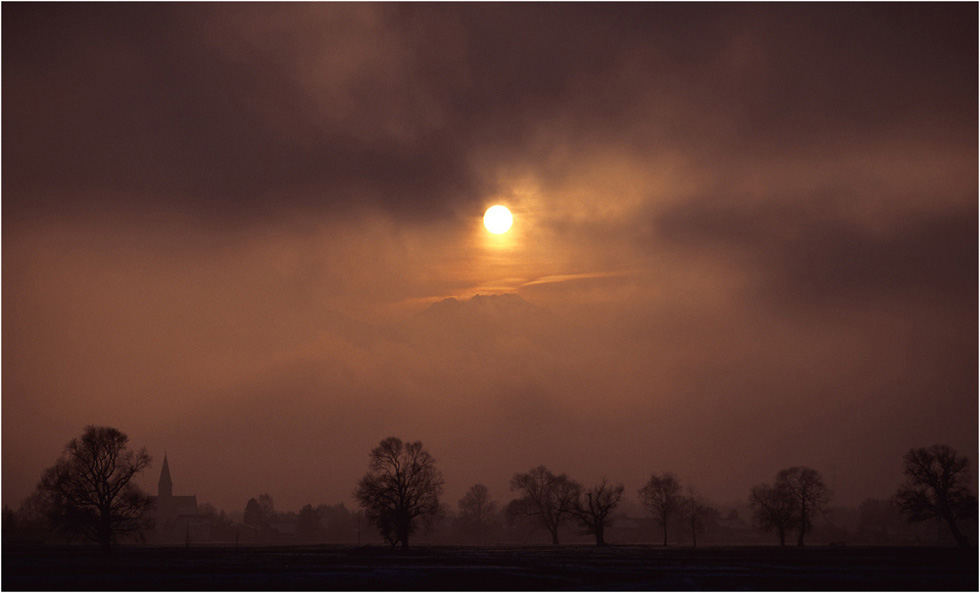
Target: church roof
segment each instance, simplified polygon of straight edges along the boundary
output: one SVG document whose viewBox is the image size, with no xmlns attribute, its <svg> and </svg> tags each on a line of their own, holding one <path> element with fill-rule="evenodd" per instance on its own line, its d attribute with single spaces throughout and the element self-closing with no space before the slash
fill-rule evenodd
<svg viewBox="0 0 980 593">
<path fill-rule="evenodd" d="M 196 495 L 190 495 L 188 496 L 174 496 L 166 497 L 152 496 L 148 497 L 151 504 L 152 512 L 158 516 L 173 517 L 180 515 L 187 515 L 194 516 L 199 514 L 197 503 Z"/>
<path fill-rule="evenodd" d="M 172 488 L 172 483 L 167 456 L 165 455 L 162 466 L 160 478 L 158 485 L 159 492 L 169 492 Z"/>
</svg>

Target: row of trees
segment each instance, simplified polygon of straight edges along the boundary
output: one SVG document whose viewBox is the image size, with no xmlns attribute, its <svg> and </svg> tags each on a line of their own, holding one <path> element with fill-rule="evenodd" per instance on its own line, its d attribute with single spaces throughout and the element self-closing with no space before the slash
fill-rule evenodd
<svg viewBox="0 0 980 593">
<path fill-rule="evenodd" d="M 774 531 L 778 534 L 780 545 L 785 545 L 786 534 L 794 530 L 798 532 L 798 545 L 803 547 L 805 534 L 812 528 L 814 515 L 824 510 L 830 500 L 831 494 L 818 471 L 808 467 L 791 467 L 778 472 L 773 484 L 761 484 L 752 488 L 750 496 L 750 504 L 756 524 L 765 531 Z"/>
<path fill-rule="evenodd" d="M 525 473 L 515 474 L 511 481 L 511 489 L 521 495 L 508 505 L 508 517 L 537 517 L 551 535 L 553 544 L 559 544 L 558 531 L 565 519 L 576 519 L 583 529 L 582 533 L 594 536 L 597 547 L 605 544 L 605 532 L 614 511 L 625 498 L 625 487 L 621 484 L 612 484 L 605 478 L 587 490 L 564 474 L 555 475 L 542 465 Z M 668 472 L 653 476 L 639 492 L 640 500 L 663 529 L 664 545 L 667 545 L 667 528 L 671 517 L 678 513 L 690 529 L 693 545 L 697 546 L 697 535 L 705 530 L 708 518 L 719 514 L 691 489 L 683 495 L 680 482 L 674 474 Z"/>
<path fill-rule="evenodd" d="M 355 494 L 371 521 L 390 545 L 407 547 L 419 521 L 428 523 L 437 515 L 444 482 L 432 456 L 417 442 L 407 444 L 391 436 L 372 451 L 369 472 L 361 479 Z M 622 484 L 612 484 L 605 479 L 587 489 L 565 474 L 554 474 L 543 465 L 524 473 L 516 473 L 511 480 L 510 489 L 519 496 L 507 506 L 507 517 L 512 520 L 519 517 L 535 519 L 551 536 L 553 544 L 559 544 L 559 526 L 571 519 L 576 519 L 586 534 L 594 535 L 597 546 L 605 545 L 605 531 L 613 512 L 623 499 L 626 490 Z M 904 457 L 905 482 L 892 499 L 892 503 L 904 512 L 911 522 L 933 518 L 943 519 L 959 546 L 967 547 L 968 541 L 958 527 L 959 520 L 977 516 L 977 499 L 970 491 L 965 459 L 946 444 L 911 450 Z M 832 496 L 819 472 L 805 465 L 779 470 L 772 484 L 761 484 L 752 488 L 749 501 L 755 523 L 762 531 L 776 531 L 781 545 L 785 545 L 787 533 L 797 532 L 797 546 L 803 546 L 806 534 L 812 530 L 814 516 L 824 512 Z M 639 492 L 640 500 L 663 529 L 663 545 L 668 543 L 667 532 L 670 516 L 680 514 L 690 529 L 694 546 L 707 521 L 718 513 L 690 488 L 685 495 L 680 482 L 673 473 L 653 474 Z M 485 486 L 475 485 L 464 499 L 474 509 L 492 509 Z"/>
<path fill-rule="evenodd" d="M 129 450 L 127 436 L 114 428 L 89 426 L 81 437 L 72 440 L 54 466 L 45 471 L 29 506 L 64 535 L 87 537 L 108 550 L 120 537 L 146 529 L 148 497 L 131 480 L 151 463 L 146 449 Z M 444 481 L 433 456 L 418 442 L 405 443 L 391 436 L 371 451 L 368 471 L 356 486 L 355 495 L 364 515 L 389 545 L 407 547 L 418 526 L 430 524 L 440 515 Z M 509 522 L 532 521 L 548 531 L 554 544 L 559 544 L 559 527 L 572 521 L 601 546 L 613 514 L 625 497 L 625 486 L 604 479 L 587 489 L 564 474 L 554 474 L 543 465 L 513 476 L 509 486 L 518 496 L 508 504 L 504 514 Z M 910 521 L 942 519 L 959 546 L 969 545 L 957 522 L 977 515 L 977 500 L 970 490 L 966 459 L 946 445 L 910 450 L 904 457 L 905 482 L 886 506 L 902 510 Z M 749 501 L 757 527 L 776 533 L 782 546 L 788 534 L 796 531 L 798 545 L 803 545 L 805 535 L 811 531 L 814 517 L 824 511 L 832 495 L 815 469 L 800 466 L 780 470 L 772 483 L 753 486 Z M 669 472 L 653 475 L 638 493 L 640 500 L 663 531 L 666 546 L 669 520 L 682 518 L 696 546 L 697 536 L 718 513 L 689 487 L 685 493 L 677 477 Z M 475 533 L 482 531 L 497 517 L 498 509 L 484 485 L 476 484 L 459 502 L 458 529 Z M 266 495 L 248 501 L 243 524 L 261 528 L 275 516 L 271 498 Z M 296 518 L 297 529 L 312 531 L 301 536 L 313 538 L 328 507 L 306 505 Z M 231 522 L 212 508 L 213 514 L 223 524 Z"/>
<path fill-rule="evenodd" d="M 509 504 L 507 514 L 509 518 L 522 517 L 536 518 L 550 534 L 554 545 L 559 543 L 559 527 L 570 518 L 578 519 L 586 534 L 594 535 L 597 545 L 605 545 L 604 535 L 606 526 L 612 511 L 621 503 L 625 490 L 622 484 L 612 485 L 605 479 L 588 490 L 583 490 L 582 486 L 564 474 L 555 475 L 543 466 L 539 466 L 526 473 L 518 473 L 512 478 L 510 488 L 520 496 Z"/>
<path fill-rule="evenodd" d="M 304 543 L 324 542 L 337 543 L 349 542 L 356 535 L 355 524 L 360 520 L 359 513 L 352 513 L 343 503 L 332 505 L 321 504 L 316 506 L 309 504 L 305 505 L 297 512 L 276 512 L 273 499 L 267 492 L 248 500 L 242 518 L 242 525 L 252 532 L 251 538 L 245 541 L 273 542 L 280 534 L 278 529 L 291 525 L 295 527 L 295 540 Z"/>
<path fill-rule="evenodd" d="M 421 442 L 405 443 L 394 436 L 382 441 L 370 454 L 369 472 L 359 481 L 355 496 L 371 522 L 389 545 L 408 547 L 411 536 L 421 524 L 429 523 L 439 514 L 444 482 L 432 456 L 423 447 Z M 597 546 L 605 545 L 605 531 L 614 511 L 623 499 L 626 488 L 621 484 L 613 484 L 605 479 L 587 489 L 563 473 L 556 475 L 541 465 L 525 473 L 514 474 L 509 487 L 520 495 L 507 506 L 508 519 L 533 518 L 550 533 L 553 544 L 559 544 L 559 528 L 570 519 L 576 519 L 586 534 L 593 535 Z M 714 511 L 697 495 L 680 496 L 680 484 L 674 475 L 654 476 L 640 492 L 643 503 L 660 517 L 664 528 L 665 546 L 668 515 L 678 509 L 689 517 L 694 536 L 703 529 L 705 516 Z M 496 508 L 483 484 L 476 484 L 460 502 L 462 523 L 476 529 L 489 522 Z"/>
</svg>

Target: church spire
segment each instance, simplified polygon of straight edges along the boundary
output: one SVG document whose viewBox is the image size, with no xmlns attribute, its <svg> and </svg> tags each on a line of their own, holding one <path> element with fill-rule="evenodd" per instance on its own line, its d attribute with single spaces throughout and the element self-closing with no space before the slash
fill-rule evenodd
<svg viewBox="0 0 980 593">
<path fill-rule="evenodd" d="M 172 497 L 172 482 L 167 457 L 165 453 L 165 455 L 161 471 L 161 475 L 158 484 L 158 497 Z"/>
</svg>

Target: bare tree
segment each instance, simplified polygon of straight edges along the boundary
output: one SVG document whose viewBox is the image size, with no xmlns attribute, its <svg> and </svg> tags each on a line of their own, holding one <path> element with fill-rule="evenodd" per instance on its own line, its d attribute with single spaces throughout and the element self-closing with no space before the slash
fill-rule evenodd
<svg viewBox="0 0 980 593">
<path fill-rule="evenodd" d="M 356 511 L 356 515 L 347 509 L 343 503 L 332 505 L 320 504 L 316 508 L 321 521 L 323 536 L 330 543 L 344 543 L 359 542 L 360 526 L 360 517 L 364 511 Z"/>
<path fill-rule="evenodd" d="M 258 496 L 257 502 L 263 516 L 269 522 L 275 520 L 276 514 L 274 507 L 274 501 L 271 495 L 267 493 L 263 493 Z"/>
<path fill-rule="evenodd" d="M 693 547 L 697 547 L 697 537 L 698 533 L 704 533 L 707 529 L 709 522 L 718 516 L 718 511 L 707 503 L 701 496 L 690 490 L 688 495 L 683 498 L 681 506 L 682 513 L 687 524 L 691 531 Z"/>
<path fill-rule="evenodd" d="M 797 466 L 781 470 L 776 477 L 776 489 L 781 492 L 788 492 L 795 504 L 796 512 L 796 527 L 798 531 L 798 546 L 803 546 L 805 533 L 812 527 L 812 518 L 814 513 L 823 510 L 829 501 L 831 493 L 824 483 L 821 475 L 814 469 L 804 466 Z"/>
<path fill-rule="evenodd" d="M 977 499 L 969 490 L 969 477 L 966 467 L 969 460 L 947 445 L 941 444 L 926 448 L 910 449 L 904 457 L 904 473 L 907 479 L 894 496 L 895 502 L 907 516 L 910 522 L 936 518 L 945 521 L 958 545 L 965 548 L 969 545 L 968 539 L 960 530 L 957 523 L 960 519 L 976 516 L 977 510 Z"/>
<path fill-rule="evenodd" d="M 306 504 L 300 510 L 297 516 L 296 523 L 296 530 L 298 539 L 303 542 L 313 542 L 318 540 L 322 534 L 321 516 L 311 504 Z"/>
<path fill-rule="evenodd" d="M 243 524 L 258 529 L 267 527 L 272 516 L 267 516 L 262 507 L 256 498 L 250 498 L 247 502 L 244 512 L 243 520 Z"/>
<path fill-rule="evenodd" d="M 235 535 L 235 531 L 232 521 L 227 515 L 224 510 L 219 510 L 212 503 L 204 502 L 199 507 L 199 514 L 207 518 L 209 523 L 211 541 L 229 541 L 234 539 Z"/>
<path fill-rule="evenodd" d="M 54 526 L 50 519 L 50 507 L 44 494 L 37 489 L 21 502 L 15 513 L 4 504 L 4 512 L 3 537 L 5 542 L 18 542 L 45 543 L 54 534 Z"/>
<path fill-rule="evenodd" d="M 612 485 L 604 478 L 599 484 L 584 492 L 577 502 L 574 513 L 586 528 L 586 532 L 595 536 L 597 546 L 605 546 L 605 528 L 611 513 L 620 503 L 626 490 L 622 484 Z"/>
<path fill-rule="evenodd" d="M 860 536 L 875 544 L 888 543 L 890 537 L 902 531 L 906 523 L 901 508 L 893 501 L 874 498 L 867 498 L 858 505 L 859 517 L 857 532 Z"/>
<path fill-rule="evenodd" d="M 255 498 L 250 498 L 247 502 L 242 523 L 260 530 L 268 530 L 271 524 L 275 519 L 274 500 L 268 493 L 264 493 Z"/>
<path fill-rule="evenodd" d="M 498 504 L 490 499 L 489 491 L 484 484 L 474 484 L 458 502 L 459 514 L 458 523 L 465 537 L 483 539 L 497 516 Z"/>
<path fill-rule="evenodd" d="M 778 535 L 781 546 L 785 546 L 786 534 L 795 528 L 798 518 L 795 501 L 788 490 L 778 485 L 759 484 L 752 488 L 749 500 L 749 504 L 753 511 L 753 521 L 756 527 L 766 532 L 776 531 Z"/>
<path fill-rule="evenodd" d="M 672 473 L 666 472 L 660 475 L 652 475 L 649 481 L 639 492 L 642 502 L 662 526 L 663 530 L 663 545 L 667 547 L 667 531 L 668 519 L 681 503 L 681 487 L 677 477 Z"/>
<path fill-rule="evenodd" d="M 410 535 L 416 530 L 416 519 L 428 520 L 436 516 L 439 511 L 439 497 L 442 493 L 444 481 L 441 474 L 435 465 L 435 460 L 423 447 L 421 442 L 404 443 L 398 438 L 390 437 L 383 440 L 370 454 L 369 472 L 361 479 L 354 493 L 370 521 L 377 526 L 385 540 L 393 547 L 399 544 L 408 548 Z"/>
<path fill-rule="evenodd" d="M 554 475 L 543 466 L 539 466 L 526 473 L 513 475 L 510 487 L 511 491 L 518 491 L 523 494 L 509 505 L 508 512 L 512 515 L 537 516 L 551 535 L 553 544 L 559 544 L 558 528 L 575 509 L 581 486 L 564 474 Z"/>
<path fill-rule="evenodd" d="M 53 524 L 68 535 L 80 535 L 98 543 L 105 551 L 109 551 L 113 543 L 122 535 L 142 532 L 148 525 L 144 512 L 149 502 L 148 496 L 130 481 L 151 463 L 151 458 L 144 447 L 137 451 L 128 450 L 128 436 L 114 428 L 88 426 L 81 437 L 70 441 L 55 465 L 44 472 L 38 487 Z"/>
</svg>

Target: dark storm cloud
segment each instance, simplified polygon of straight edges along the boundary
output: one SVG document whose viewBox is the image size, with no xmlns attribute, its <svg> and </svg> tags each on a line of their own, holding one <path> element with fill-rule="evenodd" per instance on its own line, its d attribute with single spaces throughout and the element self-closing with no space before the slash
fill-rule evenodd
<svg viewBox="0 0 980 593">
<path fill-rule="evenodd" d="M 756 65 L 744 68 L 749 80 L 725 79 L 727 85 L 714 88 L 725 95 L 701 94 L 702 99 L 721 96 L 720 106 L 735 109 L 736 131 L 758 150 L 779 151 L 791 146 L 805 151 L 824 147 L 828 141 L 844 142 L 889 132 L 884 136 L 919 134 L 922 123 L 971 145 L 973 138 L 962 118 L 976 118 L 976 28 L 971 25 L 975 9 L 952 10 L 921 4 L 900 6 L 846 5 L 830 11 L 827 6 L 814 4 L 750 8 L 736 22 L 738 33 L 728 51 L 736 63 L 759 59 Z"/>
<path fill-rule="evenodd" d="M 897 480 L 902 451 L 941 440 L 975 454 L 976 380 L 977 8 L 975 4 L 139 4 L 3 4 L 4 502 L 16 503 L 84 422 L 115 424 L 156 454 L 185 452 L 185 483 L 229 511 L 275 483 L 278 509 L 348 498 L 371 446 L 389 433 L 426 442 L 446 472 L 448 501 L 479 480 L 503 496 L 511 474 L 541 462 L 583 480 L 603 468 L 635 490 L 652 472 L 672 468 L 722 502 L 784 466 L 807 463 L 851 477 L 841 501 L 887 495 Z M 478 225 L 489 199 L 513 202 L 516 227 L 496 244 Z M 520 292 L 517 297 L 465 300 L 480 293 Z"/>
<path fill-rule="evenodd" d="M 565 31 L 542 11 L 473 11 L 457 19 L 449 9 L 330 6 L 296 7 L 238 6 L 232 11 L 199 6 L 24 6 L 6 7 L 4 54 L 7 186 L 14 214 L 29 202 L 72 208 L 81 200 L 140 202 L 141 207 L 190 207 L 218 217 L 290 206 L 268 202 L 298 200 L 300 206 L 337 205 L 364 198 L 406 211 L 455 199 L 477 199 L 482 189 L 465 161 L 466 148 L 486 142 L 508 145 L 518 138 L 527 122 L 522 110 L 539 112 L 551 107 L 566 91 L 570 63 L 585 71 L 602 69 L 611 58 L 608 51 L 593 51 L 597 34 L 570 14 L 564 19 L 576 28 Z M 342 90 L 352 107 L 319 104 L 302 78 L 337 76 L 332 71 L 297 70 L 296 64 L 342 49 L 341 44 L 364 45 Z M 392 113 L 418 132 L 408 139 L 377 129 Z M 363 37 L 345 35 L 342 28 L 365 12 L 378 13 Z M 424 95 L 429 94 L 444 117 L 425 126 Z M 250 27 L 266 21 L 283 21 L 280 28 L 251 38 Z M 84 193 L 101 192 L 96 198 L 74 196 L 69 203 L 62 193 Z"/>
<path fill-rule="evenodd" d="M 48 6 L 7 7 L 4 20 L 5 124 L 5 188 L 12 215 L 42 207 L 84 209 L 86 200 L 111 207 L 160 209 L 187 208 L 215 219 L 264 214 L 289 207 L 334 208 L 359 200 L 379 200 L 398 210 L 425 210 L 448 199 L 478 193 L 450 129 L 426 129 L 407 142 L 371 128 L 386 117 L 387 97 L 408 91 L 380 78 L 385 72 L 354 72 L 345 91 L 352 106 L 339 116 L 328 109 L 317 118 L 292 62 L 311 36 L 325 33 L 302 25 L 303 9 L 289 16 L 295 20 L 278 38 L 241 39 L 214 24 L 234 25 L 276 18 L 283 9 L 265 6 L 239 7 L 231 14 L 205 6 L 129 6 L 85 5 L 66 9 Z M 395 40 L 383 35 L 366 51 L 383 57 L 401 51 Z M 336 43 L 308 51 L 336 51 Z M 340 18 L 357 9 L 340 7 Z M 412 104 L 402 116 L 412 118 Z"/>
<path fill-rule="evenodd" d="M 477 204 L 495 190 L 494 162 L 538 163 L 563 142 L 587 151 L 599 140 L 632 144 L 647 152 L 669 146 L 717 160 L 720 151 L 812 149 L 833 138 L 861 136 L 884 126 L 911 125 L 927 106 L 931 124 L 955 114 L 957 126 L 939 126 L 962 137 L 964 112 L 975 119 L 976 31 L 968 25 L 977 7 L 773 7 L 694 5 L 94 5 L 5 5 L 4 9 L 4 187 L 8 221 L 42 213 L 87 210 L 187 210 L 210 220 L 246 218 L 290 210 L 335 212 L 357 204 L 374 204 L 401 214 L 440 215 L 457 205 Z"/>
<path fill-rule="evenodd" d="M 507 146 L 518 140 L 527 121 L 522 111 L 541 112 L 565 94 L 570 60 L 582 59 L 575 69 L 601 69 L 610 52 L 589 51 L 585 22 L 564 33 L 541 12 L 477 11 L 458 19 L 447 9 L 367 6 L 238 6 L 232 11 L 200 6 L 132 6 L 7 6 L 4 28 L 5 135 L 9 213 L 14 216 L 45 209 L 108 208 L 192 209 L 212 218 L 258 215 L 287 208 L 337 208 L 359 201 L 376 202 L 402 212 L 428 212 L 452 200 L 478 200 L 488 190 L 466 162 L 466 149 L 485 143 Z M 338 76 L 329 66 L 354 70 L 342 73 L 344 105 L 318 102 L 316 76 Z M 296 68 L 324 53 L 345 51 L 345 45 L 358 48 L 351 64 L 327 61 L 324 71 Z M 362 37 L 343 30 L 364 13 L 371 17 Z M 281 21 L 280 28 L 253 35 L 254 25 Z M 408 137 L 384 128 L 386 122 L 409 129 Z M 499 28 L 509 22 L 526 25 L 515 33 Z M 438 113 L 429 118 L 427 100 Z"/>
<path fill-rule="evenodd" d="M 977 229 L 974 211 L 966 208 L 927 214 L 899 221 L 895 226 L 883 230 L 870 228 L 840 216 L 832 205 L 840 199 L 822 196 L 809 200 L 788 200 L 752 205 L 753 199 L 691 200 L 665 213 L 656 222 L 659 236 L 695 249 L 717 250 L 749 265 L 761 277 L 756 296 L 764 298 L 782 297 L 796 301 L 832 306 L 893 299 L 922 298 L 975 306 L 977 286 Z"/>
</svg>

